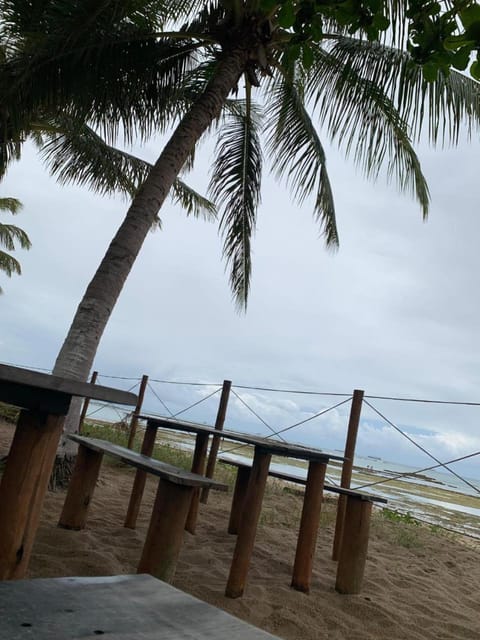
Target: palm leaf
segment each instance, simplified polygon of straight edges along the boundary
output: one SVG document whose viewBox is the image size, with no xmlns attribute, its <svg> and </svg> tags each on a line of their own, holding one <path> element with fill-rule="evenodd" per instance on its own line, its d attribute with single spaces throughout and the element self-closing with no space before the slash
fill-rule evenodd
<svg viewBox="0 0 480 640">
<path fill-rule="evenodd" d="M 213 199 L 223 211 L 220 223 L 220 230 L 224 238 L 223 253 L 230 268 L 230 283 L 233 296 L 239 309 L 246 309 L 251 275 L 251 238 L 255 229 L 257 208 L 260 200 L 262 157 L 259 135 L 259 116 L 248 100 L 236 102 L 236 112 L 227 113 L 220 129 L 215 152 L 216 157 L 212 170 L 212 176 L 209 189 Z"/>
<path fill-rule="evenodd" d="M 14 225 L 0 224 L 0 244 L 10 251 L 15 249 L 15 241 L 19 241 L 21 248 L 28 249 L 32 246 L 26 233 L 18 227 Z"/>
<path fill-rule="evenodd" d="M 448 76 L 440 74 L 435 82 L 427 82 L 423 79 L 422 68 L 413 63 L 407 52 L 381 44 L 367 42 L 352 38 L 342 37 L 335 42 L 330 53 L 343 65 L 350 68 L 355 75 L 383 89 L 398 111 L 401 118 L 409 122 L 412 137 L 417 140 L 421 135 L 426 123 L 429 138 L 432 143 L 451 141 L 456 144 L 461 129 L 466 126 L 469 132 L 480 127 L 480 83 L 452 70 Z"/>
<path fill-rule="evenodd" d="M 85 124 L 80 126 L 70 119 L 62 118 L 56 122 L 52 120 L 40 122 L 31 126 L 38 136 L 37 141 L 40 152 L 52 175 L 62 184 L 73 183 L 87 187 L 100 194 L 111 194 L 117 192 L 133 197 L 147 176 L 152 165 L 148 162 L 131 154 L 107 144 L 101 137 Z M 191 188 L 181 179 L 177 179 L 174 184 L 170 196 L 175 203 L 179 204 L 186 210 L 187 214 L 211 220 L 216 216 L 215 206 L 206 198 Z"/>
<path fill-rule="evenodd" d="M 7 211 L 15 215 L 21 210 L 22 206 L 21 202 L 15 198 L 7 197 L 5 198 L 0 198 L 0 211 Z"/>
<path fill-rule="evenodd" d="M 352 155 L 355 162 L 363 171 L 366 177 L 376 179 L 382 168 L 386 169 L 387 180 L 394 179 L 401 190 L 413 192 L 420 204 L 425 218 L 428 214 L 429 196 L 427 184 L 408 134 L 408 125 L 401 117 L 393 102 L 382 90 L 382 86 L 362 77 L 351 66 L 343 64 L 334 54 L 319 48 L 315 53 L 315 61 L 308 73 L 307 84 L 311 88 L 306 98 L 313 101 L 314 110 L 331 137 L 348 156 Z"/>
<path fill-rule="evenodd" d="M 301 203 L 311 194 L 315 194 L 314 217 L 320 224 L 327 246 L 334 247 L 338 246 L 338 234 L 336 223 L 334 201 L 326 167 L 326 158 L 322 144 L 304 104 L 302 81 L 295 77 L 292 68 L 276 75 L 268 87 L 268 101 L 266 109 L 268 141 L 268 152 L 274 170 L 279 178 L 285 176 L 295 198 Z"/>
</svg>

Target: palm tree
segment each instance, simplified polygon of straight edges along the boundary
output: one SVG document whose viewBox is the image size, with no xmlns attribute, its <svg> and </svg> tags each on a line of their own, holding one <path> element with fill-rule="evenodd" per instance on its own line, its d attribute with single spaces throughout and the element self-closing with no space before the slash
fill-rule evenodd
<svg viewBox="0 0 480 640">
<path fill-rule="evenodd" d="M 104 134 L 110 144 L 121 134 L 127 142 L 169 132 L 170 138 L 154 165 L 150 167 L 78 308 L 53 370 L 56 374 L 86 380 L 107 321 L 148 232 L 182 169 L 193 164 L 197 144 L 208 131 L 217 134 L 217 151 L 210 185 L 212 197 L 221 208 L 220 224 L 233 295 L 240 307 L 246 307 L 251 275 L 250 245 L 260 198 L 264 154 L 277 177 L 285 179 L 296 201 L 313 200 L 313 214 L 330 248 L 338 245 L 334 205 L 321 138 L 327 135 L 373 179 L 383 174 L 417 199 L 426 217 L 430 195 L 412 144 L 424 131 L 431 141 L 456 140 L 460 126 L 478 127 L 480 117 L 479 84 L 455 72 L 437 74 L 437 79 L 428 83 L 406 50 L 404 2 L 390 1 L 385 11 L 392 26 L 379 41 L 370 41 L 373 17 L 366 29 L 361 21 L 348 21 L 327 3 L 220 0 L 208 2 L 137 0 L 72 3 L 58 1 L 33 3 L 3 0 L 0 5 L 7 35 L 5 62 L 0 66 L 0 81 L 4 118 L 3 158 L 7 161 L 36 113 L 43 112 L 85 123 Z M 60 136 L 52 156 L 53 170 L 60 179 L 77 179 L 96 188 L 104 182 L 85 155 L 76 176 L 64 168 L 73 165 L 82 152 Z M 300 13 L 315 4 L 314 19 Z M 69 162 L 54 161 L 61 156 Z"/>
<path fill-rule="evenodd" d="M 15 242 L 19 243 L 21 248 L 28 249 L 31 247 L 31 243 L 26 232 L 14 225 L 0 223 L 0 246 L 4 246 L 7 251 L 11 251 L 15 250 Z M 9 278 L 13 273 L 21 274 L 21 268 L 20 264 L 14 257 L 0 249 L 0 268 Z M 7 211 L 13 214 L 19 213 L 22 205 L 16 198 L 0 198 L 0 211 Z M 4 292 L 0 287 L 0 293 Z"/>
</svg>

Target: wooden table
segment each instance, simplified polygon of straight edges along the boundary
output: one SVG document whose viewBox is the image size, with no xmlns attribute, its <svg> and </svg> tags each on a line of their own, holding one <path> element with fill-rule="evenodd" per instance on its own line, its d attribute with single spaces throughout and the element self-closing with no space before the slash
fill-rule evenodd
<svg viewBox="0 0 480 640">
<path fill-rule="evenodd" d="M 150 576 L 144 575 L 126 575 L 121 576 L 86 578 L 68 578 L 21 580 L 0 583 L 0 638 L 6 640 L 23 640 L 30 638 L 37 640 L 86 640 L 104 636 L 110 640 L 185 640 L 189 638 L 202 640 L 276 640 L 274 636 Z"/>
<path fill-rule="evenodd" d="M 0 401 L 21 407 L 20 413 L 0 485 L 0 580 L 25 577 L 45 495 L 63 428 L 63 424 L 73 396 L 86 397 L 118 404 L 135 405 L 137 397 L 133 393 L 5 365 L 0 365 Z"/>
<path fill-rule="evenodd" d="M 225 439 L 254 446 L 254 456 L 252 466 L 243 495 L 242 516 L 225 594 L 233 598 L 242 596 L 245 586 L 252 553 L 272 455 L 306 460 L 308 464 L 308 472 L 291 585 L 297 590 L 309 592 L 320 516 L 326 465 L 330 459 L 343 460 L 343 458 L 314 449 L 235 431 L 224 430 L 220 432 L 214 428 L 203 425 L 164 418 L 139 416 L 148 422 L 145 440 L 153 442 L 158 428 L 172 429 L 196 434 L 196 442 L 193 460 L 192 471 L 200 474 L 204 472 L 208 439 L 210 435 L 219 435 Z M 190 528 L 194 530 L 198 509 L 199 493 L 194 497 L 187 522 Z"/>
</svg>

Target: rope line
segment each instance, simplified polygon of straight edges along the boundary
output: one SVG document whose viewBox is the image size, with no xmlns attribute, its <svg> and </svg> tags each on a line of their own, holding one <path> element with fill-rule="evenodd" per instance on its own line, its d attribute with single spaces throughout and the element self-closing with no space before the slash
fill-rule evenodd
<svg viewBox="0 0 480 640">
<path fill-rule="evenodd" d="M 186 381 L 185 382 L 179 381 L 174 381 L 155 379 L 151 379 L 152 382 L 160 383 L 165 384 L 182 385 L 191 386 L 213 386 L 217 387 L 219 386 L 223 386 L 223 383 L 194 382 Z"/>
<path fill-rule="evenodd" d="M 412 438 L 391 421 L 366 400 L 364 399 L 365 404 L 368 406 L 376 413 L 399 433 L 403 436 L 410 442 L 433 460 L 443 467 L 452 474 L 468 486 L 474 489 L 478 493 L 480 493 L 480 489 L 451 469 L 439 460 L 432 454 L 427 451 L 423 446 L 419 444 Z"/>
<path fill-rule="evenodd" d="M 149 380 L 147 384 L 148 388 L 152 391 L 153 394 L 166 410 L 170 415 L 170 417 L 173 417 L 173 413 L 169 408 L 159 396 L 151 385 Z"/>
<path fill-rule="evenodd" d="M 326 409 L 325 409 L 314 415 L 293 425 L 286 427 L 280 430 L 266 436 L 268 438 L 281 434 L 309 421 L 321 416 L 330 411 L 350 401 L 352 397 L 350 397 Z M 229 453 L 236 450 L 240 448 L 245 445 L 241 445 L 230 449 L 224 450 L 222 449 L 221 453 Z M 234 390 L 233 393 L 237 395 Z"/>
<path fill-rule="evenodd" d="M 214 391 L 203 398 L 194 403 L 178 412 L 172 415 L 174 416 L 171 416 L 176 418 L 176 417 L 186 412 L 190 409 L 200 404 L 216 394 L 221 390 L 221 387 Z"/>
<path fill-rule="evenodd" d="M 425 399 L 421 399 L 400 397 L 378 396 L 369 395 L 365 395 L 364 398 L 397 401 L 418 403 L 435 404 L 445 405 L 468 406 L 480 406 L 480 402 L 456 401 L 437 400 Z"/>
<path fill-rule="evenodd" d="M 346 399 L 310 417 L 296 423 L 277 432 L 273 435 L 278 435 L 279 433 L 283 433 L 303 424 L 323 415 L 332 410 L 348 402 L 352 399 L 352 395 Z"/>
<path fill-rule="evenodd" d="M 411 472 L 400 473 L 393 478 L 385 478 L 381 480 L 366 484 L 355 487 L 355 490 L 369 487 L 377 485 L 383 484 L 403 478 L 412 476 L 412 475 L 421 473 L 442 467 L 447 464 L 451 464 L 455 463 L 480 455 L 480 451 L 478 451 L 473 453 L 454 459 L 448 461 L 444 463 L 437 464 L 424 468 Z M 477 491 L 476 487 L 474 487 Z"/>
<path fill-rule="evenodd" d="M 257 412 L 246 403 L 240 395 L 236 393 L 234 389 L 231 389 L 232 392 L 236 397 L 250 412 L 270 430 L 272 435 L 276 435 L 275 429 L 270 426 Z M 285 442 L 285 438 L 280 438 L 281 440 Z M 272 436 L 267 436 L 270 437 Z"/>
</svg>

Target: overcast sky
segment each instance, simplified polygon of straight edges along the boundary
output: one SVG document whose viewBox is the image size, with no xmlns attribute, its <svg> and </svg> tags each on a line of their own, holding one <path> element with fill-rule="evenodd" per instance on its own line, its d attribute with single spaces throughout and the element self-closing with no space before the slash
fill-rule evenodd
<svg viewBox="0 0 480 640">
<path fill-rule="evenodd" d="M 161 213 L 164 229 L 150 234 L 115 309 L 100 346 L 94 368 L 104 375 L 138 378 L 145 372 L 153 379 L 215 383 L 211 388 L 158 384 L 152 385 L 171 411 L 177 411 L 211 392 L 226 378 L 240 385 L 350 394 L 354 388 L 364 389 L 367 394 L 458 401 L 480 401 L 479 339 L 480 297 L 477 284 L 480 265 L 478 139 L 455 150 L 435 151 L 424 146 L 418 150 L 433 198 L 429 221 L 424 224 L 418 204 L 382 181 L 370 185 L 333 149 L 328 164 L 336 201 L 341 247 L 335 255 L 325 251 L 307 204 L 300 208 L 291 203 L 287 190 L 266 178 L 255 240 L 252 288 L 247 314 L 238 316 L 232 303 L 216 225 L 186 218 L 182 211 L 167 204 Z M 24 275 L 10 279 L 0 275 L 2 320 L 0 360 L 22 366 L 51 369 L 79 301 L 128 207 L 122 198 L 102 198 L 75 187 L 59 187 L 47 173 L 32 149 L 25 148 L 23 160 L 9 170 L 0 195 L 21 198 L 25 208 L 14 221 L 29 233 L 33 246 L 30 252 L 17 251 Z M 456 407 L 369 400 L 380 411 L 443 461 L 480 450 L 480 407 Z M 338 398 L 235 390 L 274 429 L 284 428 L 342 400 Z M 365 406 L 357 451 L 427 467 L 431 462 Z M 343 449 L 349 405 L 345 405 L 290 433 L 289 438 L 323 447 Z M 267 433 L 267 430 L 235 396 L 228 412 L 228 426 Z M 206 146 L 199 157 L 200 168 L 190 181 L 204 192 L 212 153 Z M 214 422 L 218 396 L 183 417 Z M 480 462 L 477 457 L 462 471 L 480 478 Z M 158 414 L 163 409 L 150 391 L 147 408 Z M 151 144 L 140 153 L 153 160 L 160 149 Z M 126 388 L 135 382 L 103 379 L 102 383 Z"/>
</svg>

